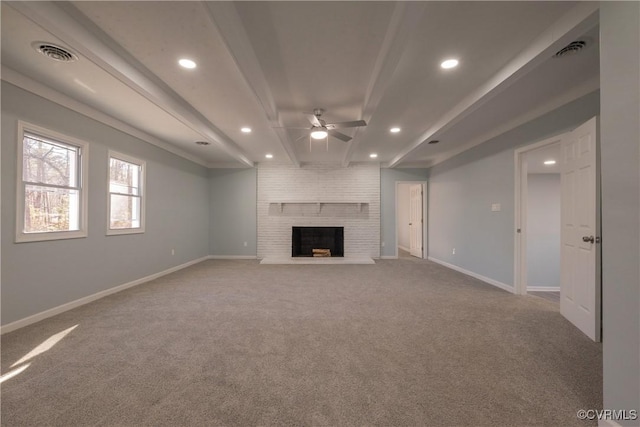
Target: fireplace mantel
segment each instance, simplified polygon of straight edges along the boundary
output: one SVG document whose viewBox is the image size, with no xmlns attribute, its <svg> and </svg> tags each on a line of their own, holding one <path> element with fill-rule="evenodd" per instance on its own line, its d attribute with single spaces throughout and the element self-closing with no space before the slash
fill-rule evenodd
<svg viewBox="0 0 640 427">
<path fill-rule="evenodd" d="M 321 214 L 323 206 L 328 206 L 330 205 L 344 207 L 348 207 L 352 206 L 355 208 L 355 212 L 360 213 L 362 212 L 364 207 L 368 207 L 370 203 L 366 202 L 349 202 L 327 201 L 279 201 L 277 202 L 269 202 L 270 206 L 275 206 L 280 213 L 283 213 L 285 206 L 291 206 L 306 207 L 310 206 L 314 207 L 317 214 Z"/>
</svg>

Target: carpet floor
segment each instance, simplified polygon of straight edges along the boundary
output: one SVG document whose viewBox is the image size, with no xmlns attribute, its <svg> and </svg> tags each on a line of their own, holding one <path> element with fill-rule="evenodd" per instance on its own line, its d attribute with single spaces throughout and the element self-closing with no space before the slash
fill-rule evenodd
<svg viewBox="0 0 640 427">
<path fill-rule="evenodd" d="M 532 296 L 516 296 L 432 262 L 411 258 L 377 261 L 375 265 L 262 265 L 252 260 L 209 260 L 2 336 L 1 422 L 3 426 L 204 426 L 217 425 L 366 426 L 574 426 L 597 425 L 576 419 L 577 409 L 602 409 L 602 349 L 560 316 L 557 304 Z"/>
</svg>

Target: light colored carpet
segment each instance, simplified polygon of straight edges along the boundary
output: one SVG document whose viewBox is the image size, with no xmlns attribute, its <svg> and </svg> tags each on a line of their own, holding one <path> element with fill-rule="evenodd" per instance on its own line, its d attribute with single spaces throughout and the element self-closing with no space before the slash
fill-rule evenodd
<svg viewBox="0 0 640 427">
<path fill-rule="evenodd" d="M 258 260 L 208 261 L 2 336 L 2 374 L 30 363 L 26 370 L 1 384 L 2 426 L 146 425 L 161 426 L 255 425 L 506 426 L 568 426 L 597 425 L 576 420 L 577 409 L 602 409 L 601 346 L 591 341 L 559 315 L 557 304 L 532 296 L 515 296 L 429 261 L 410 258 L 378 261 L 375 265 L 259 265 Z M 77 324 L 73 329 L 49 350 L 11 367 L 43 341 Z"/>
</svg>

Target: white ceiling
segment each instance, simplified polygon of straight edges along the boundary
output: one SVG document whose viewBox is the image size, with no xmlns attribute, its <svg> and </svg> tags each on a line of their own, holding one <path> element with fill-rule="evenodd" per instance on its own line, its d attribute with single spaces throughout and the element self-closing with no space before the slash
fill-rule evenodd
<svg viewBox="0 0 640 427">
<path fill-rule="evenodd" d="M 560 174 L 561 154 L 560 142 L 557 142 L 528 152 L 526 153 L 527 173 L 532 174 L 550 174 L 548 173 Z M 552 165 L 545 165 L 544 162 L 552 160 L 557 162 Z"/>
<path fill-rule="evenodd" d="M 82 1 L 78 2 L 2 2 L 2 78 L 30 90 L 49 88 L 88 107 L 84 112 L 96 111 L 143 139 L 211 167 L 250 166 L 265 160 L 266 153 L 274 154 L 274 162 L 299 164 L 314 162 L 350 163 L 375 161 L 391 167 L 430 166 L 598 89 L 597 6 L 590 2 L 270 2 Z M 328 142 L 309 142 L 307 129 L 284 130 L 278 127 L 310 127 L 303 113 L 324 107 L 327 122 L 366 119 L 368 127 L 342 130 L 355 139 L 346 143 L 330 137 Z M 36 52 L 30 45 L 36 41 L 55 43 L 77 52 L 79 60 L 73 63 L 55 63 Z M 586 35 L 592 43 L 579 54 L 554 60 L 551 55 L 568 43 Z M 460 67 L 443 71 L 438 64 L 447 57 L 460 58 Z M 195 70 L 180 69 L 176 60 L 187 56 L 199 64 Z M 239 128 L 249 125 L 254 131 L 245 135 Z M 391 126 L 403 128 L 399 134 L 388 133 Z M 196 140 L 209 140 L 210 146 L 195 145 Z M 433 138 L 442 141 L 436 145 L 425 144 Z M 379 153 L 376 160 L 368 158 L 371 152 Z"/>
</svg>

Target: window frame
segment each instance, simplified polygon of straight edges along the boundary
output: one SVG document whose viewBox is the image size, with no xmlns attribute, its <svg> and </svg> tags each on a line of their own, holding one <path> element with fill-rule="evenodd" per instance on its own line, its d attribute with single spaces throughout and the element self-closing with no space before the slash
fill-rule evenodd
<svg viewBox="0 0 640 427">
<path fill-rule="evenodd" d="M 18 119 L 17 123 L 16 184 L 16 231 L 15 242 L 19 243 L 84 238 L 88 237 L 88 183 L 89 143 L 85 141 L 36 125 Z M 77 157 L 77 178 L 77 187 L 79 202 L 78 213 L 79 229 L 66 231 L 24 232 L 25 218 L 26 185 L 37 185 L 24 180 L 23 172 L 24 156 L 24 141 L 25 133 L 31 133 L 62 145 L 77 148 L 78 152 Z M 37 183 L 41 186 L 60 188 L 69 188 L 45 183 Z"/>
<path fill-rule="evenodd" d="M 135 234 L 140 234 L 145 233 L 146 217 L 146 161 L 112 150 L 108 150 L 107 163 L 107 196 L 106 235 L 109 236 Z M 115 229 L 111 228 L 111 201 L 112 195 L 120 195 L 134 197 L 138 197 L 140 201 L 140 227 L 132 228 L 119 228 Z M 123 193 L 111 192 L 110 186 L 111 182 L 111 159 L 113 158 L 128 163 L 133 164 L 140 167 L 139 186 L 139 195 L 125 194 Z"/>
</svg>

